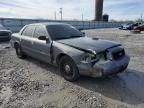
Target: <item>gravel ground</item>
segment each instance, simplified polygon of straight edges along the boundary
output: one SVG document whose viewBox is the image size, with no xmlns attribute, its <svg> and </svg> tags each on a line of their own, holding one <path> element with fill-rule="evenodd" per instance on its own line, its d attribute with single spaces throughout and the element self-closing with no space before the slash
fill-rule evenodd
<svg viewBox="0 0 144 108">
<path fill-rule="evenodd" d="M 101 38 L 118 41 L 123 44 L 126 49 L 127 53 L 131 56 L 131 61 L 128 69 L 124 72 L 116 76 L 111 76 L 107 78 L 101 78 L 99 79 L 87 77 L 82 77 L 76 82 L 72 83 L 64 80 L 60 75 L 57 68 L 50 65 L 34 59 L 29 57 L 23 60 L 16 57 L 15 50 L 10 47 L 9 43 L 0 43 L 0 108 L 144 108 L 144 66 L 144 33 L 138 34 L 132 34 L 128 31 L 121 31 L 117 29 L 100 29 L 96 30 L 87 30 L 85 31 L 88 36 L 93 37 Z"/>
</svg>

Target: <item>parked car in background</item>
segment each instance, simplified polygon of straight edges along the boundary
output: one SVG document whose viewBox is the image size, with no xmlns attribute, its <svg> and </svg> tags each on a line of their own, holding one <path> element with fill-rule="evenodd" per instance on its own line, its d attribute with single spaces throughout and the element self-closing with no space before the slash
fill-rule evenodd
<svg viewBox="0 0 144 108">
<path fill-rule="evenodd" d="M 2 26 L 4 25 L 0 24 L 0 41 L 9 41 L 11 37 L 12 32 L 9 30 L 8 30 L 4 27 Z"/>
<path fill-rule="evenodd" d="M 144 24 L 141 24 L 141 25 L 134 27 L 133 30 L 135 30 L 144 31 Z"/>
<path fill-rule="evenodd" d="M 69 81 L 73 81 L 77 80 L 80 76 L 81 75 L 83 75 L 95 77 L 99 77 L 120 73 L 118 72 L 123 72 L 127 67 L 129 63 L 130 58 L 129 57 L 126 53 L 122 45 L 119 43 L 112 41 L 94 38 L 91 38 L 87 37 L 81 32 L 71 25 L 59 23 L 39 23 L 37 24 L 33 24 L 27 25 L 23 28 L 21 30 L 18 34 L 13 34 L 11 39 L 11 43 L 14 48 L 15 48 L 17 56 L 20 58 L 24 58 L 27 55 L 31 56 L 45 62 L 49 63 L 53 65 L 58 66 L 61 73 L 64 78 Z"/>
<path fill-rule="evenodd" d="M 124 30 L 126 30 L 128 26 L 132 24 L 133 23 L 128 23 L 126 24 L 121 24 L 119 27 L 119 29 Z"/>
<path fill-rule="evenodd" d="M 133 23 L 127 23 L 129 24 L 124 24 L 118 29 L 127 30 L 131 30 L 135 27 L 141 25 L 143 23 L 135 23 L 131 24 Z"/>
</svg>

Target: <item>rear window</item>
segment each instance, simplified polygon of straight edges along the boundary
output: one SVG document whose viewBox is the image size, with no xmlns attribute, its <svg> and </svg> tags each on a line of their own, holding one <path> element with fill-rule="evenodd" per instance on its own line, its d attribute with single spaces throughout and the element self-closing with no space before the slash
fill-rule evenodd
<svg viewBox="0 0 144 108">
<path fill-rule="evenodd" d="M 22 34 L 22 35 L 32 37 L 33 35 L 34 29 L 35 31 L 35 26 L 29 26 L 25 28 Z"/>
</svg>

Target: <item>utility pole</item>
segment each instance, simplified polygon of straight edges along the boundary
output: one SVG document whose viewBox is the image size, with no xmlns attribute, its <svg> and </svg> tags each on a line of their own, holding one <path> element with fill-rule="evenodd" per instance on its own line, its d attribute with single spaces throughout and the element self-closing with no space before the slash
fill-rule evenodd
<svg viewBox="0 0 144 108">
<path fill-rule="evenodd" d="M 84 20 L 84 16 L 82 12 L 82 22 Z"/>
<path fill-rule="evenodd" d="M 61 20 L 63 20 L 63 8 L 60 8 L 60 12 Z"/>
<path fill-rule="evenodd" d="M 84 29 L 84 16 L 82 12 L 82 25 Z"/>
<path fill-rule="evenodd" d="M 54 15 L 55 20 L 57 20 L 57 14 L 55 10 Z"/>
<path fill-rule="evenodd" d="M 143 21 L 143 14 L 141 14 L 141 21 Z"/>
</svg>

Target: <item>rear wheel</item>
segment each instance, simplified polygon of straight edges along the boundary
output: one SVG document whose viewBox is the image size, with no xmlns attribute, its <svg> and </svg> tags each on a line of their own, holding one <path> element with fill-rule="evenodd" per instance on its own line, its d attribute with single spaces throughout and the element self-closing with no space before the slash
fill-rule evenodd
<svg viewBox="0 0 144 108">
<path fill-rule="evenodd" d="M 19 44 L 16 44 L 15 47 L 16 53 L 18 58 L 24 59 L 26 56 L 23 52 Z"/>
<path fill-rule="evenodd" d="M 78 69 L 76 65 L 73 60 L 69 57 L 68 56 L 64 56 L 60 59 L 59 68 L 61 73 L 64 78 L 65 79 L 72 82 L 78 80 L 79 76 L 80 77 Z"/>
</svg>

